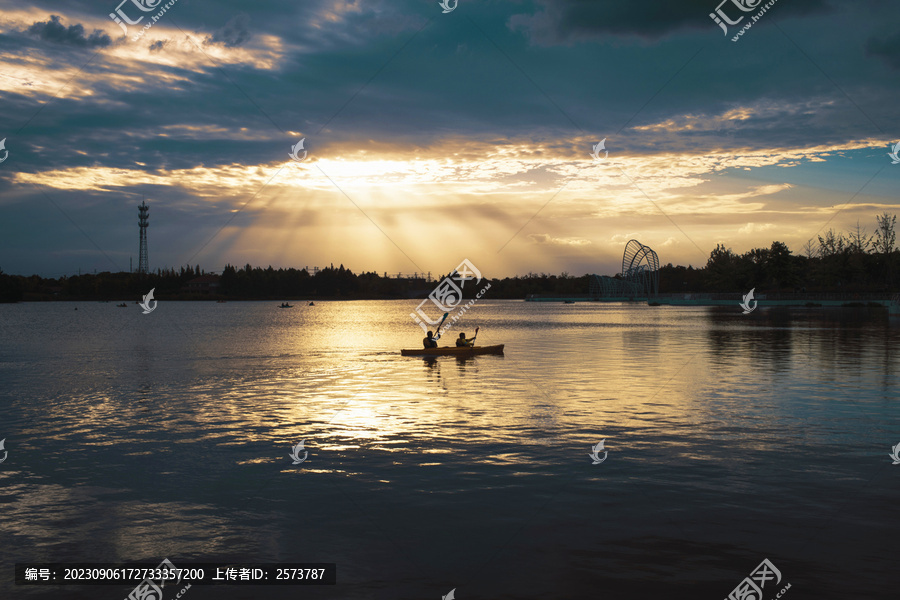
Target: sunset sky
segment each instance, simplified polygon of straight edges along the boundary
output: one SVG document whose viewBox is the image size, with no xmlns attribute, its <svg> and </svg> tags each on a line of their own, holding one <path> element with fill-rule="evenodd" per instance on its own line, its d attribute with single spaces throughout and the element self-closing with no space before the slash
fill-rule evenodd
<svg viewBox="0 0 900 600">
<path fill-rule="evenodd" d="M 0 2 L 0 134 L 9 157 L 0 164 L 0 269 L 11 274 L 58 276 L 83 271 L 127 270 L 138 257 L 137 206 L 145 196 L 150 207 L 149 252 L 151 269 L 190 263 L 218 273 L 226 263 L 301 267 L 341 263 L 354 271 L 446 273 L 467 257 L 489 278 L 534 272 L 616 274 L 626 242 L 633 237 L 656 250 L 662 263 L 703 265 L 717 242 L 741 252 L 782 240 L 798 255 L 806 241 L 829 228 L 847 230 L 858 221 L 872 234 L 879 213 L 899 213 L 900 168 L 886 155 L 900 137 L 900 5 L 894 0 L 779 0 L 735 43 L 731 39 L 755 11 L 743 14 L 730 3 L 722 10 L 747 17 L 726 36 L 710 17 L 719 0 L 462 1 L 446 15 L 436 0 L 176 1 L 138 41 L 132 40 L 157 11 L 142 12 L 129 0 L 120 9 L 141 23 L 128 26 L 128 35 L 109 17 L 121 0 Z M 309 157 L 298 164 L 287 155 L 302 137 Z M 604 137 L 609 156 L 594 160 L 590 149 Z"/>
</svg>

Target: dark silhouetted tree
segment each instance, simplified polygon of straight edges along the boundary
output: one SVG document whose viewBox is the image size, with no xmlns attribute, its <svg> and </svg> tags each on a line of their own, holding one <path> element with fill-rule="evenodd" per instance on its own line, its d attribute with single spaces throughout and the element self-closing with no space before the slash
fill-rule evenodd
<svg viewBox="0 0 900 600">
<path fill-rule="evenodd" d="M 896 215 L 889 215 L 887 212 L 880 216 L 876 216 L 878 227 L 875 234 L 874 251 L 886 256 L 893 252 L 896 240 L 895 233 Z"/>
</svg>

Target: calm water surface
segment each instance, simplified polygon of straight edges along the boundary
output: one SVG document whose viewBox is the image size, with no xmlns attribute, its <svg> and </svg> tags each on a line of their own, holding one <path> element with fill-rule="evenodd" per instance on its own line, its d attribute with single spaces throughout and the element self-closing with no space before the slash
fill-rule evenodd
<svg viewBox="0 0 900 600">
<path fill-rule="evenodd" d="M 749 315 L 727 308 L 537 303 L 481 300 L 463 319 L 468 334 L 480 325 L 479 344 L 506 343 L 506 354 L 468 360 L 403 358 L 398 349 L 420 347 L 423 333 L 408 317 L 417 301 L 322 302 L 280 311 L 276 303 L 162 303 L 149 315 L 110 303 L 0 304 L 0 432 L 10 456 L 0 467 L 0 598 L 123 599 L 133 586 L 29 588 L 12 586 L 12 564 L 25 561 L 266 562 L 336 562 L 339 585 L 327 587 L 192 587 L 183 598 L 438 599 L 455 587 L 458 599 L 681 598 L 721 600 L 766 557 L 792 586 L 784 598 L 895 599 L 900 581 L 900 470 L 887 455 L 900 440 L 900 324 L 880 309 L 760 309 Z M 289 451 L 303 439 L 310 454 L 303 465 L 292 466 Z M 609 459 L 595 466 L 587 454 L 603 438 Z M 780 591 L 769 583 L 764 599 Z"/>
</svg>

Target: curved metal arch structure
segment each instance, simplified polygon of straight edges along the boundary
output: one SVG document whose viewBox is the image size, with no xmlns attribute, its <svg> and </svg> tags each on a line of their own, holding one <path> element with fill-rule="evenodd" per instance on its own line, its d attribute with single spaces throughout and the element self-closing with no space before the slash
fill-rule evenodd
<svg viewBox="0 0 900 600">
<path fill-rule="evenodd" d="M 633 284 L 649 296 L 658 294 L 659 284 L 659 259 L 656 252 L 632 238 L 626 245 L 623 257 L 621 274 L 624 280 Z"/>
</svg>

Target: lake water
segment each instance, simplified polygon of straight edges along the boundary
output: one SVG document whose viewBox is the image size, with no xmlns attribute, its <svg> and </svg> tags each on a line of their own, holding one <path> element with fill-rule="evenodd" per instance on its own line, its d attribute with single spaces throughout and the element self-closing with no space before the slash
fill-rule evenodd
<svg viewBox="0 0 900 600">
<path fill-rule="evenodd" d="M 161 302 L 150 315 L 109 303 L 0 304 L 0 439 L 6 438 L 7 460 L 0 465 L 0 598 L 122 600 L 134 586 L 13 587 L 14 562 L 220 562 L 335 562 L 339 584 L 326 587 L 192 587 L 183 598 L 438 599 L 454 588 L 457 599 L 681 598 L 722 600 L 767 557 L 783 577 L 763 588 L 767 600 L 789 583 L 785 598 L 895 599 L 900 581 L 900 468 L 887 456 L 900 440 L 900 324 L 880 309 L 761 309 L 743 316 L 740 309 L 580 303 L 572 305 L 480 300 L 462 320 L 469 335 L 480 325 L 479 345 L 506 343 L 506 356 L 427 360 L 399 356 L 399 348 L 420 348 L 423 334 L 410 317 L 414 301 L 321 302 L 280 311 L 276 302 L 216 303 Z M 310 457 L 296 467 L 287 455 L 303 439 Z M 605 438 L 608 460 L 592 465 L 591 446 Z"/>
</svg>

